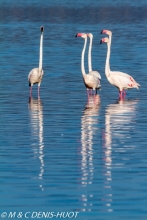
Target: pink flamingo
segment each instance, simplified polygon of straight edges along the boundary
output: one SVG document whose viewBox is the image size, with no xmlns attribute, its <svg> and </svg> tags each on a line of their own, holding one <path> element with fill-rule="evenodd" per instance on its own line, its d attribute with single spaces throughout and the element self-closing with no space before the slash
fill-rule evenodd
<svg viewBox="0 0 147 220">
<path fill-rule="evenodd" d="M 140 85 L 133 79 L 133 77 L 128 74 L 121 72 L 115 71 L 111 71 L 110 68 L 110 62 L 109 64 L 110 56 L 110 52 L 111 40 L 111 36 L 109 40 L 107 37 L 101 40 L 100 43 L 104 43 L 103 42 L 107 43 L 107 52 L 105 68 L 105 74 L 110 84 L 111 84 L 118 88 L 119 92 L 119 98 L 121 99 L 125 98 L 123 96 L 123 90 L 125 90 L 135 88 L 139 89 Z M 112 36 L 112 32 L 109 31 L 109 32 Z"/>
<path fill-rule="evenodd" d="M 39 68 L 35 68 L 31 70 L 28 76 L 28 78 L 30 89 L 30 98 L 32 95 L 32 88 L 33 84 L 37 84 L 38 82 L 38 98 L 40 94 L 40 86 L 44 73 L 43 69 L 42 68 L 43 49 L 43 37 L 44 27 L 40 27 L 42 28 L 39 30 L 41 30 L 40 45 L 40 55 L 39 64 Z"/>
<path fill-rule="evenodd" d="M 86 74 L 84 66 L 84 57 L 87 41 L 87 34 L 83 33 L 79 33 L 75 36 L 77 37 L 81 37 L 85 39 L 84 47 L 83 48 L 81 58 L 81 70 L 83 78 L 84 83 L 86 88 L 87 88 L 87 94 L 89 98 L 89 92 L 88 94 L 89 89 L 93 89 L 94 90 L 94 94 L 96 94 L 96 89 L 100 89 L 101 88 L 100 84 L 100 80 L 96 75 L 88 73 L 89 74 Z"/>
</svg>

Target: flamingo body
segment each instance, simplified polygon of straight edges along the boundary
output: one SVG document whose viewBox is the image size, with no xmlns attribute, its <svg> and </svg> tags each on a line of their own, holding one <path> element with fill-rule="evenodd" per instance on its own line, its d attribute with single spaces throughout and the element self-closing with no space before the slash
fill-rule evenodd
<svg viewBox="0 0 147 220">
<path fill-rule="evenodd" d="M 43 70 L 39 70 L 39 68 L 35 68 L 31 70 L 28 76 L 29 86 L 34 86 L 32 85 L 37 83 L 40 84 L 42 80 L 44 74 Z"/>
<path fill-rule="evenodd" d="M 84 83 L 87 89 L 93 89 L 93 90 L 101 88 L 100 87 L 99 83 L 100 84 L 98 77 L 94 75 L 89 73 L 90 74 L 87 74 L 83 77 Z"/>
<path fill-rule="evenodd" d="M 110 83 L 111 84 L 115 86 L 119 89 L 119 91 L 127 90 L 128 89 L 135 88 L 139 89 L 139 87 L 140 85 L 129 75 L 122 72 L 116 72 L 116 71 L 114 72 L 110 71 L 110 76 L 107 77 L 107 78 Z"/>
</svg>

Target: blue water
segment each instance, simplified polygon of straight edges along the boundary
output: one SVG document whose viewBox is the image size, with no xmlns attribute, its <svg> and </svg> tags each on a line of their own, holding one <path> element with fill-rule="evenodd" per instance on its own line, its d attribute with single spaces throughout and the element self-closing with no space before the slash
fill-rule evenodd
<svg viewBox="0 0 147 220">
<path fill-rule="evenodd" d="M 76 219 L 83 220 L 147 220 L 147 103 L 147 93 L 146 89 L 147 71 L 147 32 L 146 28 L 147 20 L 147 2 L 123 0 L 115 1 L 86 1 L 82 0 L 72 1 L 47 0 L 41 1 L 37 0 L 31 1 L 1 0 L 0 5 L 0 136 L 1 151 L 0 156 L 1 178 L 0 197 L 1 213 L 7 212 L 6 220 L 10 212 L 23 213 L 22 220 L 27 218 L 23 214 L 30 211 L 30 218 L 32 212 L 78 212 Z M 92 59 L 93 69 L 100 71 L 102 78 L 102 89 L 96 97 L 96 102 L 91 95 L 87 104 L 87 97 L 80 70 L 81 52 L 83 45 L 83 39 L 74 37 L 79 32 L 91 32 L 94 36 L 93 42 Z M 107 48 L 105 44 L 99 45 L 100 39 L 106 36 L 100 34 L 102 29 L 112 30 L 111 69 L 125 72 L 132 75 L 141 86 L 140 90 L 128 90 L 125 101 L 118 101 L 118 90 L 108 83 L 104 73 L 105 61 Z M 28 74 L 32 68 L 38 67 L 40 31 L 40 25 L 44 26 L 43 68 L 45 73 L 41 86 L 41 99 L 37 99 L 37 85 L 33 86 L 33 98 L 29 101 L 29 89 L 27 79 Z M 85 64 L 87 71 L 87 51 L 86 49 Z"/>
</svg>

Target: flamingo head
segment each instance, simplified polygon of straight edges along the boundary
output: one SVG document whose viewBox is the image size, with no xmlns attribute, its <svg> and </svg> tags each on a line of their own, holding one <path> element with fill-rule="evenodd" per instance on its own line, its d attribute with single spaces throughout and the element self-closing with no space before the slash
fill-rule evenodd
<svg viewBox="0 0 147 220">
<path fill-rule="evenodd" d="M 42 25 L 40 28 L 41 34 L 44 30 L 44 27 Z"/>
<path fill-rule="evenodd" d="M 93 38 L 93 34 L 91 33 L 87 33 L 87 36 L 91 38 Z"/>
<path fill-rule="evenodd" d="M 83 33 L 78 33 L 78 35 L 77 33 L 75 37 L 78 37 L 87 38 L 87 34 Z"/>
<path fill-rule="evenodd" d="M 108 30 L 103 30 L 102 29 L 101 34 L 106 34 L 110 36 L 112 35 L 112 32 Z"/>
<path fill-rule="evenodd" d="M 102 38 L 100 42 L 100 44 L 104 43 L 108 43 L 109 41 L 110 40 L 106 37 L 104 38 Z"/>
</svg>

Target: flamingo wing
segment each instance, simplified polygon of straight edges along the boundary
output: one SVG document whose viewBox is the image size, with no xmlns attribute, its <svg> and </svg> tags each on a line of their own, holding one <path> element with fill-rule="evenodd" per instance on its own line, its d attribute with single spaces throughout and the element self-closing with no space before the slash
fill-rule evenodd
<svg viewBox="0 0 147 220">
<path fill-rule="evenodd" d="M 95 75 L 97 77 L 101 80 L 101 76 L 99 72 L 97 71 L 91 71 L 89 74 Z"/>
</svg>

